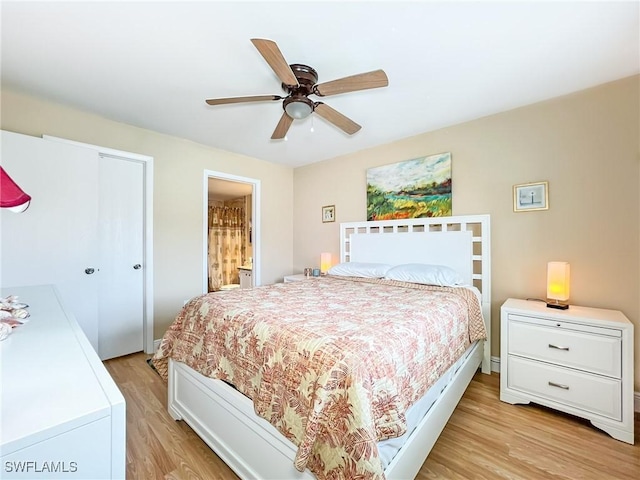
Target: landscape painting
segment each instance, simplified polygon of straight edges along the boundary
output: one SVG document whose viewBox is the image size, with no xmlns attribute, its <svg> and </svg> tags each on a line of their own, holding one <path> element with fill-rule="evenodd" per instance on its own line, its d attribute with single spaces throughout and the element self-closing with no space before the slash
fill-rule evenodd
<svg viewBox="0 0 640 480">
<path fill-rule="evenodd" d="M 451 153 L 441 153 L 388 165 L 367 169 L 367 221 L 429 217 L 452 216 L 452 208 Z"/>
</svg>

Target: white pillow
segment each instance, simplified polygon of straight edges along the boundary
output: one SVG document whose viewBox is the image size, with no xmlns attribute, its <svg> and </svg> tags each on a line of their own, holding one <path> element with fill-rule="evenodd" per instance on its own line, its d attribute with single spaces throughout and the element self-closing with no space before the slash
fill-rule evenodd
<svg viewBox="0 0 640 480">
<path fill-rule="evenodd" d="M 387 279 L 415 283 L 442 286 L 452 286 L 464 284 L 464 281 L 460 275 L 453 269 L 449 267 L 441 265 L 417 264 L 404 264 L 396 266 L 388 270 L 385 277 Z"/>
<path fill-rule="evenodd" d="M 388 270 L 393 267 L 391 265 L 380 263 L 352 262 L 346 262 L 335 265 L 329 269 L 327 273 L 330 275 L 341 276 L 347 276 L 369 278 L 383 278 Z"/>
</svg>

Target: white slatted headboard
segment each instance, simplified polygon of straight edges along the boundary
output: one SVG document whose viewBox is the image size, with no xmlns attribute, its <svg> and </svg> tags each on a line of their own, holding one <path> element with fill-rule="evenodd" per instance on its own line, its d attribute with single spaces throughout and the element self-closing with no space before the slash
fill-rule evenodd
<svg viewBox="0 0 640 480">
<path fill-rule="evenodd" d="M 470 215 L 466 216 L 437 217 L 400 220 L 371 221 L 340 223 L 340 254 L 341 262 L 355 261 L 388 263 L 395 265 L 405 263 L 424 263 L 446 265 L 453 268 L 481 291 L 482 305 L 488 335 L 488 339 L 485 345 L 482 369 L 484 373 L 490 373 L 491 299 L 490 215 Z"/>
<path fill-rule="evenodd" d="M 472 231 L 448 231 L 446 232 L 415 232 L 411 234 L 395 232 L 391 232 L 380 235 L 351 234 L 349 240 L 349 261 L 356 262 L 376 262 L 397 265 L 409 263 L 419 263 L 449 266 L 461 275 L 467 284 L 472 284 Z"/>
</svg>

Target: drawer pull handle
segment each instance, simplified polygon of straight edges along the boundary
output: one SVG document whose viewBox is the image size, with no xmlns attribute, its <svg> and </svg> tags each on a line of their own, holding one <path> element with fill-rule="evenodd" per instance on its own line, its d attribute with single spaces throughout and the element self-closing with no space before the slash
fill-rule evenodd
<svg viewBox="0 0 640 480">
<path fill-rule="evenodd" d="M 565 351 L 569 351 L 569 347 L 564 347 L 551 344 L 549 344 L 548 347 L 551 348 Z"/>
<path fill-rule="evenodd" d="M 548 385 L 566 390 L 569 390 L 569 386 L 549 381 L 548 384 Z"/>
</svg>

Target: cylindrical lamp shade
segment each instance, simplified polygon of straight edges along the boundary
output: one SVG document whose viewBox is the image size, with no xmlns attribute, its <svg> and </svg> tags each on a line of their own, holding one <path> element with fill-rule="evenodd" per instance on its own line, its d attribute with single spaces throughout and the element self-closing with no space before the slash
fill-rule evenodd
<svg viewBox="0 0 640 480">
<path fill-rule="evenodd" d="M 564 302 L 568 300 L 570 295 L 570 265 L 566 262 L 549 262 L 547 269 L 547 298 L 561 302 Z"/>
<path fill-rule="evenodd" d="M 332 254 L 324 252 L 326 253 L 321 253 L 321 258 L 320 269 L 322 274 L 325 274 L 331 267 L 331 255 Z"/>
</svg>

